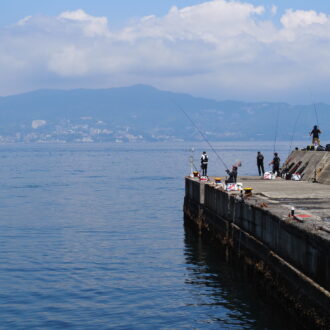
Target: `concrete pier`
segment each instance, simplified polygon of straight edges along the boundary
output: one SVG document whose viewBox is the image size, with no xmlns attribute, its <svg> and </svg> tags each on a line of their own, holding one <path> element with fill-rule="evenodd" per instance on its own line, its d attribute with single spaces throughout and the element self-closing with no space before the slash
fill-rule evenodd
<svg viewBox="0 0 330 330">
<path fill-rule="evenodd" d="M 283 167 L 297 167 L 296 170 L 297 172 L 301 172 L 302 177 L 302 181 L 317 182 L 330 185 L 330 152 L 316 151 L 306 151 L 298 150 L 292 152 L 285 162 Z"/>
<path fill-rule="evenodd" d="M 228 192 L 214 182 L 213 178 L 206 182 L 201 181 L 197 178 L 185 177 L 185 199 L 184 204 L 185 224 L 193 228 L 201 235 L 224 247 L 230 256 L 238 260 L 253 270 L 254 275 L 272 297 L 279 301 L 290 312 L 294 314 L 309 328 L 330 329 L 330 188 L 328 184 L 313 183 L 307 181 L 315 181 L 315 172 L 308 167 L 313 163 L 322 164 L 322 170 L 316 173 L 326 182 L 330 182 L 325 174 L 330 167 L 324 157 L 330 154 L 326 152 L 314 154 L 321 158 L 317 161 L 311 157 L 305 167 L 308 171 L 305 177 L 306 181 L 289 181 L 278 178 L 274 180 L 264 180 L 257 177 L 241 177 L 237 180 L 243 183 L 243 187 L 252 187 L 252 195 L 243 195 L 239 192 Z M 299 152 L 287 160 L 297 163 L 302 158 L 309 158 L 313 153 Z M 294 207 L 294 216 L 290 216 L 292 207 Z"/>
</svg>

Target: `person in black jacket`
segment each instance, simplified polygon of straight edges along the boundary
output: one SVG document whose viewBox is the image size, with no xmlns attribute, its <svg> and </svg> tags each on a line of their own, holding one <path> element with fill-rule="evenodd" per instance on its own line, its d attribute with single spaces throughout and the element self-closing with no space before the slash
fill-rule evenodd
<svg viewBox="0 0 330 330">
<path fill-rule="evenodd" d="M 257 164 L 259 175 L 260 176 L 261 176 L 261 172 L 263 176 L 264 174 L 264 158 L 263 154 L 259 151 L 257 153 Z"/>
<path fill-rule="evenodd" d="M 229 176 L 229 178 L 225 181 L 226 185 L 228 183 L 236 183 L 237 181 L 237 172 L 238 174 L 237 169 L 238 169 L 237 166 L 233 166 L 232 169 L 232 171 L 229 171 L 227 168 L 226 172 Z"/>
<path fill-rule="evenodd" d="M 311 132 L 310 131 L 310 136 L 312 136 L 312 145 L 313 145 L 317 144 L 319 147 L 320 143 L 319 134 L 321 134 L 322 133 L 316 124 Z"/>
<path fill-rule="evenodd" d="M 278 155 L 279 154 L 275 152 L 274 155 L 274 157 L 271 163 L 269 163 L 269 165 L 273 165 L 273 170 L 271 171 L 275 174 L 279 175 L 280 169 L 279 170 L 280 166 L 280 159 Z"/>
</svg>

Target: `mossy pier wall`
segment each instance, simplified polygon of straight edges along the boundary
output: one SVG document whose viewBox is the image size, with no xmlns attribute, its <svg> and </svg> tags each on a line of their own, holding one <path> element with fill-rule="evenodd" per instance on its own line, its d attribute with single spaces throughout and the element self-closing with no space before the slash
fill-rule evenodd
<svg viewBox="0 0 330 330">
<path fill-rule="evenodd" d="M 185 224 L 209 240 L 224 247 L 231 259 L 239 260 L 241 264 L 248 267 L 263 289 L 300 320 L 308 328 L 316 328 L 325 329 L 330 328 L 330 237 L 328 230 L 320 230 L 320 220 L 308 224 L 287 217 L 288 213 L 279 202 L 272 207 L 267 207 L 264 198 L 258 195 L 243 199 L 237 193 L 233 194 L 220 189 L 212 182 L 205 183 L 196 178 L 185 177 L 185 195 L 184 206 Z"/>
</svg>

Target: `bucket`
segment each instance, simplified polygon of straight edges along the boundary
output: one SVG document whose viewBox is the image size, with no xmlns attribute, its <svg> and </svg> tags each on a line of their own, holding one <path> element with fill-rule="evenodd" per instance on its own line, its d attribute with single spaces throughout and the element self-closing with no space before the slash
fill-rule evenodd
<svg viewBox="0 0 330 330">
<path fill-rule="evenodd" d="M 193 175 L 194 177 L 198 177 L 198 171 L 193 171 Z"/>
</svg>

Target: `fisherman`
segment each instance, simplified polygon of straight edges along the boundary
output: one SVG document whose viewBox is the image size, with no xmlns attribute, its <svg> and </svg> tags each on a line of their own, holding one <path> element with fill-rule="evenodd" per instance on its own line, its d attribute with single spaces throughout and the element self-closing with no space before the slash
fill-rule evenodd
<svg viewBox="0 0 330 330">
<path fill-rule="evenodd" d="M 201 156 L 201 162 L 202 176 L 207 176 L 207 171 L 208 161 L 208 157 L 205 151 L 204 150 Z"/>
<path fill-rule="evenodd" d="M 257 164 L 259 175 L 260 176 L 261 176 L 261 172 L 263 176 L 264 174 L 264 158 L 263 154 L 259 151 L 257 153 Z"/>
<path fill-rule="evenodd" d="M 225 179 L 225 184 L 232 183 L 236 183 L 237 181 L 237 173 L 238 167 L 234 165 L 232 168 L 232 171 L 229 171 L 229 169 L 226 170 L 226 172 L 229 176 L 229 177 L 226 181 Z"/>
<path fill-rule="evenodd" d="M 316 124 L 313 129 L 310 133 L 310 136 L 314 136 L 312 138 L 312 145 L 316 145 L 319 146 L 320 144 L 319 134 L 321 134 L 322 133 Z"/>
<path fill-rule="evenodd" d="M 280 159 L 277 152 L 274 153 L 274 157 L 272 161 L 272 162 L 269 163 L 269 165 L 273 165 L 273 169 L 272 172 L 277 175 L 278 175 L 280 171 L 279 172 L 280 163 Z"/>
</svg>

